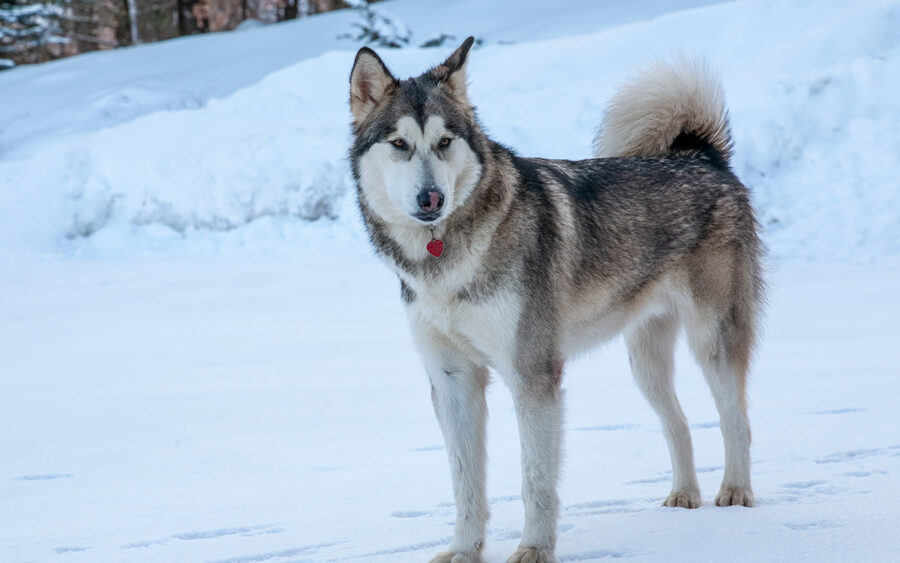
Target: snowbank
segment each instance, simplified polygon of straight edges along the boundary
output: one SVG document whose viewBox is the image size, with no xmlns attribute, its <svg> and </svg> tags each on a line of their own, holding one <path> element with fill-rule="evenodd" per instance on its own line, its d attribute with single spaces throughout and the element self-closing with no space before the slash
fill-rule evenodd
<svg viewBox="0 0 900 563">
<path fill-rule="evenodd" d="M 619 14 L 621 25 L 585 34 L 593 18 L 602 29 L 605 13 L 592 2 L 571 2 L 568 12 L 548 5 L 546 15 L 554 25 L 538 40 L 500 45 L 505 38 L 525 39 L 500 26 L 528 28 L 546 3 L 525 3 L 520 22 L 511 8 L 487 7 L 494 28 L 480 24 L 486 42 L 471 58 L 471 95 L 489 132 L 523 154 L 567 158 L 587 158 L 594 129 L 614 86 L 646 61 L 684 50 L 703 54 L 722 73 L 737 143 L 735 168 L 752 189 L 775 258 L 862 260 L 896 260 L 900 254 L 900 185 L 895 166 L 900 143 L 900 2 L 874 1 L 853 4 L 755 1 L 692 8 L 636 22 Z M 199 51 L 206 79 L 213 76 L 209 68 L 228 68 L 229 59 L 244 42 L 257 55 L 267 36 L 284 37 L 283 28 L 264 28 L 226 36 L 231 50 L 217 58 L 195 39 L 77 58 L 81 74 L 93 66 L 108 73 L 88 110 L 72 109 L 78 119 L 45 124 L 41 130 L 17 130 L 24 149 L 0 156 L 0 238 L 0 251 L 121 254 L 147 250 L 206 252 L 226 246 L 295 247 L 324 229 L 309 224 L 328 222 L 327 232 L 359 238 L 345 153 L 348 142 L 347 77 L 356 46 L 330 39 L 347 30 L 349 15 L 320 19 L 315 29 L 321 44 L 295 37 L 308 57 L 279 69 L 269 61 L 264 76 L 247 56 L 232 70 L 216 71 L 227 86 L 200 85 L 185 62 L 166 75 L 165 87 L 144 87 L 128 66 L 118 72 L 111 62 L 139 57 L 160 67 L 182 50 Z M 58 73 L 15 70 L 5 74 L 17 78 L 3 94 L 21 107 L 37 82 L 43 84 L 42 105 L 68 94 L 46 90 L 55 78 L 65 80 L 65 68 L 59 62 Z M 385 59 L 397 75 L 416 73 L 446 56 L 448 48 L 385 51 Z M 422 4 L 395 2 L 384 5 L 416 29 L 426 29 Z M 443 29 L 461 38 L 472 26 L 457 7 L 441 23 Z M 646 1 L 640 13 L 657 15 L 664 9 Z"/>
</svg>

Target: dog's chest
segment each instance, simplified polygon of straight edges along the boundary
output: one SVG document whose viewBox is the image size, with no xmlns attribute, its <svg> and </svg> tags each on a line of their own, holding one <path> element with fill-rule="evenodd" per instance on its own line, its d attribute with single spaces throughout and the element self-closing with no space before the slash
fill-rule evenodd
<svg viewBox="0 0 900 563">
<path fill-rule="evenodd" d="M 510 361 L 515 348 L 515 339 L 521 308 L 520 298 L 512 292 L 498 292 L 486 299 L 475 301 L 461 298 L 456 290 L 452 292 L 441 288 L 417 287 L 415 300 L 407 306 L 414 323 L 423 323 L 449 338 L 461 349 L 479 353 L 486 361 L 501 369 Z"/>
</svg>

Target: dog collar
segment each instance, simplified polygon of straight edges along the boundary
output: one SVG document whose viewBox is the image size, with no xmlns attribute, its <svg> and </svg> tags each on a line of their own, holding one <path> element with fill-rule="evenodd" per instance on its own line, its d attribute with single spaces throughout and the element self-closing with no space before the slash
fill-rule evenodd
<svg viewBox="0 0 900 563">
<path fill-rule="evenodd" d="M 427 243 L 426 247 L 427 251 L 431 254 L 436 258 L 440 257 L 443 251 L 444 246 L 442 241 L 434 237 L 434 225 L 430 225 L 429 228 L 431 232 L 431 241 Z"/>
</svg>

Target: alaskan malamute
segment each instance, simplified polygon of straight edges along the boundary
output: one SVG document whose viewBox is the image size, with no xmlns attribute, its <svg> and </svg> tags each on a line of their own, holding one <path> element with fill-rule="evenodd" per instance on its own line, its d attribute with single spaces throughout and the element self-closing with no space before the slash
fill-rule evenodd
<svg viewBox="0 0 900 563">
<path fill-rule="evenodd" d="M 563 411 L 562 375 L 567 358 L 623 332 L 636 382 L 659 415 L 673 464 L 673 486 L 664 506 L 694 508 L 701 504 L 688 425 L 673 389 L 673 348 L 681 326 L 713 392 L 725 445 L 725 474 L 715 504 L 752 506 L 750 478 L 750 432 L 744 390 L 763 294 L 760 264 L 762 248 L 748 192 L 729 167 L 732 144 L 720 85 L 701 62 L 682 60 L 672 65 L 657 65 L 626 84 L 610 103 L 596 143 L 596 159 L 575 161 L 523 158 L 484 135 L 467 94 L 465 65 L 474 39 L 469 38 L 443 63 L 414 78 L 397 80 L 371 48 L 359 50 L 349 80 L 354 140 L 350 156 L 361 212 L 376 252 L 397 273 L 412 332 L 431 383 L 434 408 L 445 439 L 457 510 L 455 530 L 450 548 L 432 561 L 461 563 L 481 560 L 489 511 L 485 488 L 485 393 L 489 367 L 501 374 L 513 394 L 520 431 L 525 521 L 519 548 L 509 562 L 554 562 L 559 505 L 557 491 Z"/>
</svg>

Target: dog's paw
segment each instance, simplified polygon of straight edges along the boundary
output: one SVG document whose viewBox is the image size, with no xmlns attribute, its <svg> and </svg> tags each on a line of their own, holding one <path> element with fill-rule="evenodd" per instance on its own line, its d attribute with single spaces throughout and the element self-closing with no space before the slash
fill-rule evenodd
<svg viewBox="0 0 900 563">
<path fill-rule="evenodd" d="M 479 552 L 461 552 L 447 551 L 439 553 L 430 560 L 430 563 L 482 563 L 482 559 Z"/>
<path fill-rule="evenodd" d="M 754 504 L 754 499 L 752 491 L 748 488 L 732 487 L 723 486 L 716 497 L 714 502 L 718 506 L 737 506 L 752 507 Z"/>
<path fill-rule="evenodd" d="M 508 558 L 507 563 L 557 563 L 557 559 L 551 550 L 541 549 L 533 547 L 520 548 Z"/>
<path fill-rule="evenodd" d="M 692 509 L 700 507 L 702 503 L 699 491 L 694 490 L 694 491 L 689 490 L 687 491 L 674 491 L 663 501 L 662 506 L 669 507 L 673 507 Z"/>
</svg>

